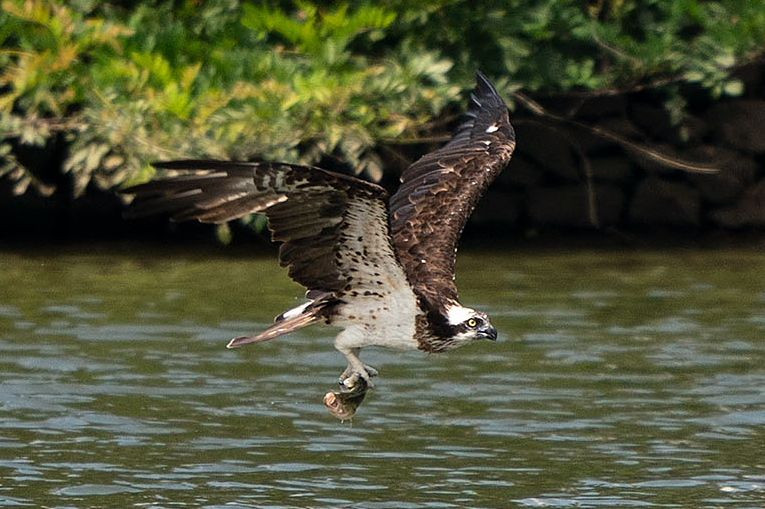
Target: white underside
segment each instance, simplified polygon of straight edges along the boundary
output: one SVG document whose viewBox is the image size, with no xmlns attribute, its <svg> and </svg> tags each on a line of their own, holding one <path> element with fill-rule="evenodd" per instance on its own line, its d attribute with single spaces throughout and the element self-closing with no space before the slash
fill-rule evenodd
<svg viewBox="0 0 765 509">
<path fill-rule="evenodd" d="M 342 269 L 352 275 L 351 292 L 356 292 L 344 299 L 348 303 L 338 308 L 338 316 L 333 318 L 332 323 L 345 329 L 335 339 L 335 347 L 344 353 L 352 349 L 370 346 L 379 346 L 403 350 L 415 349 L 419 346 L 415 336 L 415 320 L 419 310 L 416 297 L 409 284 L 403 269 L 397 261 L 390 242 L 385 205 L 381 202 L 374 205 L 376 209 L 372 210 L 358 206 L 352 206 L 346 211 L 345 222 L 347 228 L 346 237 L 343 242 L 344 249 L 338 262 Z"/>
<path fill-rule="evenodd" d="M 345 328 L 335 339 L 335 346 L 341 351 L 352 348 L 361 348 L 371 346 L 378 346 L 400 350 L 412 350 L 418 348 L 418 343 L 415 337 L 415 320 L 418 310 L 416 298 L 409 287 L 405 289 L 391 292 L 386 294 L 384 298 L 367 298 L 354 300 L 353 303 L 342 307 L 339 315 L 333 320 L 333 324 Z"/>
</svg>

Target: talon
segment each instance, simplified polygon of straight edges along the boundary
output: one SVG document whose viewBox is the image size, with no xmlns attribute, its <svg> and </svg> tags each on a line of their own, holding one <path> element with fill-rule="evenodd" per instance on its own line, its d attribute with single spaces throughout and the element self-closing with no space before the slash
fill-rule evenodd
<svg viewBox="0 0 765 509">
<path fill-rule="evenodd" d="M 378 373 L 376 373 L 373 375 L 367 371 L 362 372 L 357 374 L 366 382 L 367 387 L 370 388 L 374 388 L 374 384 L 372 381 L 372 376 L 374 376 Z"/>
<path fill-rule="evenodd" d="M 349 365 L 340 376 L 339 379 L 341 383 L 346 379 L 354 374 L 358 374 L 366 379 L 363 372 L 357 372 Z M 375 377 L 379 375 L 379 371 L 375 368 L 368 365 L 363 365 L 363 368 L 369 378 Z"/>
<path fill-rule="evenodd" d="M 339 385 L 345 390 L 351 390 L 355 388 L 360 379 L 364 381 L 368 388 L 374 388 L 374 384 L 371 379 L 373 376 L 377 376 L 378 374 L 377 370 L 372 369 L 371 372 L 365 368 L 364 372 L 352 371 L 350 367 L 341 374 L 339 381 Z"/>
<path fill-rule="evenodd" d="M 357 388 L 360 379 L 365 382 L 363 389 L 375 387 L 371 380 L 373 376 L 378 376 L 378 370 L 362 363 L 358 356 L 359 348 L 353 348 L 347 351 L 340 350 L 346 357 L 348 362 L 348 366 L 340 376 L 339 381 L 343 390 L 353 390 Z"/>
<path fill-rule="evenodd" d="M 350 390 L 354 388 L 358 382 L 360 375 L 357 373 L 355 373 L 351 375 L 342 380 L 341 385 L 345 388 Z"/>
</svg>

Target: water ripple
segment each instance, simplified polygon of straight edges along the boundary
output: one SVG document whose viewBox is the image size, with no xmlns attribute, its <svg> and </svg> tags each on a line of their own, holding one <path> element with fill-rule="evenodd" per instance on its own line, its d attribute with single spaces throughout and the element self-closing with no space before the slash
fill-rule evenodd
<svg viewBox="0 0 765 509">
<path fill-rule="evenodd" d="M 765 456 L 765 349 L 762 339 L 765 260 L 745 253 L 712 252 L 696 258 L 684 252 L 681 265 L 672 253 L 491 254 L 496 272 L 489 282 L 482 273 L 488 255 L 461 257 L 460 282 L 465 302 L 490 311 L 504 341 L 479 343 L 442 355 L 365 350 L 363 359 L 381 369 L 381 378 L 351 423 L 339 423 L 327 414 L 320 397 L 335 386 L 344 359 L 332 349 L 331 330 L 310 329 L 281 340 L 235 351 L 224 349 L 228 338 L 262 329 L 276 314 L 299 301 L 299 289 L 274 272 L 273 260 L 215 256 L 183 258 L 119 252 L 62 255 L 48 259 L 44 268 L 22 256 L 0 254 L 3 299 L 0 312 L 0 506 L 227 507 L 351 507 L 378 508 L 529 507 L 759 506 L 765 491 L 761 457 Z M 741 271 L 723 272 L 719 267 L 741 267 Z"/>
</svg>

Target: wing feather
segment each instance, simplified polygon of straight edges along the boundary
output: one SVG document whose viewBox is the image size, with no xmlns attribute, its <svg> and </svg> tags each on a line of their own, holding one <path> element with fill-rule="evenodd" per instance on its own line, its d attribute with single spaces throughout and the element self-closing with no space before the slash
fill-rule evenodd
<svg viewBox="0 0 765 509">
<path fill-rule="evenodd" d="M 288 267 L 290 277 L 311 291 L 339 293 L 348 287 L 350 274 L 361 265 L 383 261 L 389 265 L 397 265 L 390 241 L 386 203 L 387 195 L 384 189 L 372 183 L 316 168 L 278 163 L 249 163 L 189 160 L 158 163 L 156 167 L 180 171 L 181 175 L 153 181 L 126 189 L 125 193 L 137 195 L 127 214 L 134 217 L 168 212 L 174 220 L 196 219 L 203 222 L 222 223 L 250 213 L 262 212 L 267 215 L 273 240 L 282 242 L 279 253 L 280 265 Z M 368 246 L 372 252 L 359 257 L 348 254 L 358 250 L 358 238 L 367 237 L 375 240 Z M 356 236 L 351 243 L 345 230 L 352 230 Z"/>
<path fill-rule="evenodd" d="M 406 169 L 401 178 L 401 186 L 391 198 L 389 205 L 392 238 L 396 254 L 417 294 L 432 303 L 458 299 L 454 276 L 458 240 L 469 217 L 485 190 L 509 161 L 515 148 L 515 134 L 510 122 L 507 106 L 487 78 L 480 71 L 465 120 L 457 129 L 452 139 L 442 148 L 424 156 Z"/>
</svg>

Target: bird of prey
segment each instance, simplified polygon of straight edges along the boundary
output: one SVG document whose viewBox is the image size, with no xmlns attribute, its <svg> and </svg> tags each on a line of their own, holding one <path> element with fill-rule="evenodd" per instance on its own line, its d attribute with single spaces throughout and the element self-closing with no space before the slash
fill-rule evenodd
<svg viewBox="0 0 765 509">
<path fill-rule="evenodd" d="M 157 168 L 181 170 L 180 175 L 134 186 L 123 191 L 136 196 L 127 215 L 138 216 L 168 212 L 175 221 L 194 219 L 204 222 L 223 223 L 257 211 L 266 215 L 273 240 L 281 243 L 278 261 L 288 268 L 289 276 L 307 289 L 307 302 L 276 317 L 273 325 L 257 335 L 232 339 L 228 348 L 266 341 L 318 322 L 343 328 L 334 341 L 335 348 L 345 356 L 348 366 L 340 378 L 341 385 L 351 388 L 361 379 L 370 386 L 377 371 L 361 362 L 359 352 L 363 347 L 376 346 L 439 353 L 481 339 L 496 340 L 497 332 L 485 313 L 461 305 L 455 282 L 455 267 L 457 244 L 467 220 L 480 197 L 511 158 L 515 145 L 515 134 L 510 122 L 508 108 L 488 79 L 478 71 L 468 111 L 450 141 L 441 148 L 418 159 L 403 172 L 398 190 L 391 197 L 382 187 L 364 180 L 318 168 L 284 163 L 191 160 L 156 163 Z"/>
</svg>

